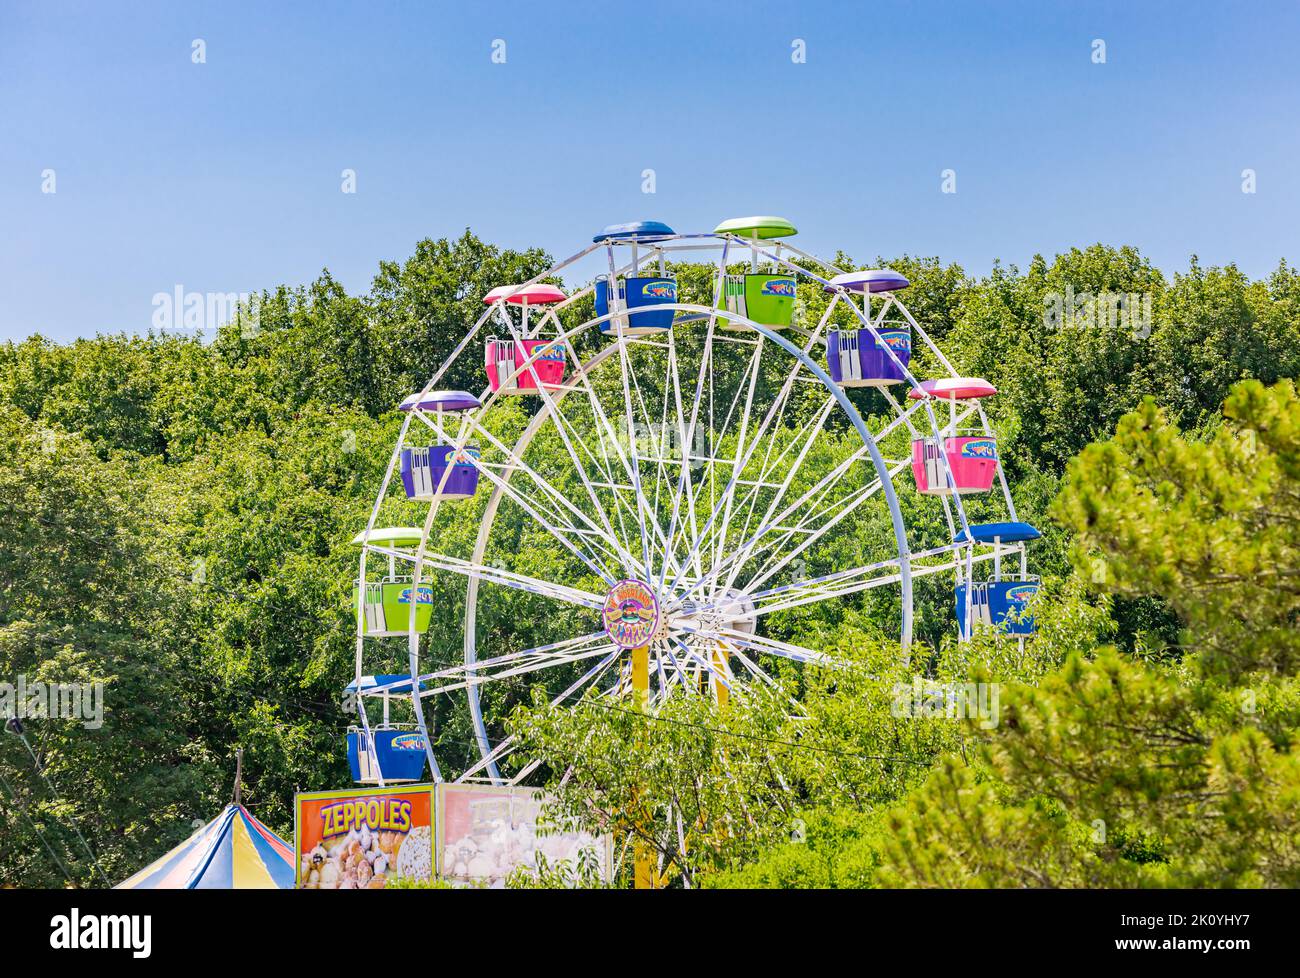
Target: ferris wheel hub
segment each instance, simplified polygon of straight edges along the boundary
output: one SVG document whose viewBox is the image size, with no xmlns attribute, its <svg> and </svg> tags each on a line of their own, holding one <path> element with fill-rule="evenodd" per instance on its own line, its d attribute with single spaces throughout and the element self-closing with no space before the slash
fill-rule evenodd
<svg viewBox="0 0 1300 978">
<path fill-rule="evenodd" d="M 665 629 L 665 619 L 659 599 L 649 584 L 637 579 L 628 579 L 617 582 L 607 594 L 602 612 L 605 629 L 612 642 L 621 648 L 632 649 L 647 645 L 660 636 Z"/>
<path fill-rule="evenodd" d="M 675 629 L 687 632 L 703 632 L 716 634 L 720 631 L 754 634 L 757 617 L 753 600 L 741 590 L 734 588 L 726 588 L 711 596 L 701 599 L 682 601 L 671 623 Z"/>
</svg>

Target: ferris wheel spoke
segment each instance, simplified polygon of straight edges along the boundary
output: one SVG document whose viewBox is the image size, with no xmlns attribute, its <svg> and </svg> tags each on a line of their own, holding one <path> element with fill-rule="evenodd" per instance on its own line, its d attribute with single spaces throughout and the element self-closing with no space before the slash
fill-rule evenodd
<svg viewBox="0 0 1300 978">
<path fill-rule="evenodd" d="M 823 654 L 794 644 L 725 627 L 719 627 L 711 629 L 692 629 L 691 632 L 696 636 L 729 646 L 736 646 L 762 653 L 776 655 L 799 662 L 827 663 L 833 660 Z"/>
<path fill-rule="evenodd" d="M 674 554 L 679 522 L 683 519 L 682 506 L 684 499 L 686 504 L 685 519 L 693 529 L 697 524 L 692 474 L 697 459 L 694 453 L 696 426 L 700 407 L 703 376 L 702 372 L 697 387 L 696 396 L 692 402 L 691 421 L 688 429 L 682 400 L 678 358 L 674 334 L 670 331 L 668 339 L 669 355 L 669 369 L 672 375 L 672 390 L 682 461 L 676 490 L 673 494 L 673 501 L 666 546 L 667 551 Z M 714 325 L 713 318 L 710 317 L 703 359 L 708 359 Z M 666 560 L 658 579 L 658 587 L 662 592 L 669 569 Z M 702 573 L 702 565 L 697 554 L 693 564 L 697 576 Z M 702 451 L 698 460 L 703 465 L 704 457 Z"/>
<path fill-rule="evenodd" d="M 562 492 L 543 477 L 478 422 L 473 422 L 473 429 L 493 444 L 505 457 L 506 461 L 496 463 L 482 459 L 472 460 L 475 467 L 497 487 L 607 583 L 612 583 L 615 579 L 604 566 L 598 566 L 593 555 L 587 553 L 575 544 L 573 538 L 598 543 L 606 555 L 620 556 L 619 544 L 615 536 L 598 526 Z M 522 493 L 510 483 L 513 471 L 522 471 L 553 505 L 558 507 L 557 516 L 547 516 L 526 499 Z M 559 510 L 583 523 L 581 527 L 561 523 L 557 518 Z"/>
<path fill-rule="evenodd" d="M 553 708 L 561 704 L 579 690 L 599 682 L 600 678 L 619 657 L 622 653 L 621 649 L 615 648 L 611 653 L 591 667 L 585 674 L 559 694 L 550 700 L 549 706 Z M 478 776 L 482 772 L 494 768 L 497 762 L 510 754 L 517 747 L 518 739 L 516 735 L 512 734 L 504 738 L 489 752 L 462 773 L 459 780 L 463 781 Z M 528 769 L 535 768 L 536 761 Z M 511 783 L 522 775 L 516 775 Z"/>
<path fill-rule="evenodd" d="M 714 567 L 708 577 L 715 581 L 726 566 L 733 568 L 723 585 L 723 589 L 730 588 L 754 544 L 762 534 L 750 534 L 750 527 L 759 489 L 767 480 L 774 469 L 797 443 L 802 446 L 789 470 L 784 473 L 762 520 L 767 521 L 801 470 L 803 465 L 835 403 L 834 398 L 829 398 L 810 427 L 807 436 L 802 439 L 791 439 L 770 467 L 766 462 L 749 494 L 749 506 L 745 523 L 740 535 L 742 542 L 732 550 L 728 558 Z"/>
<path fill-rule="evenodd" d="M 727 562 L 731 571 L 723 591 L 730 589 L 748 561 L 762 559 L 743 589 L 748 591 L 758 587 L 818 542 L 821 538 L 882 488 L 881 479 L 875 478 L 830 503 L 825 502 L 830 492 L 853 464 L 866 454 L 863 448 L 848 458 L 769 523 L 765 523 L 754 536 L 738 549 Z M 886 465 L 891 480 L 910 464 L 910 459 L 901 459 Z M 783 548 L 796 537 L 802 537 L 802 542 L 787 552 Z M 694 583 L 686 595 L 698 590 L 709 582 L 702 581 Z M 799 522 L 789 524 L 789 518 L 806 509 Z"/>
<path fill-rule="evenodd" d="M 594 510 L 604 529 L 606 541 L 615 548 L 615 555 L 624 567 L 633 568 L 637 566 L 636 558 L 631 554 L 622 539 L 615 532 L 609 521 L 596 489 L 589 476 L 586 463 L 579 458 L 576 445 L 582 444 L 581 439 L 574 437 L 573 431 L 558 403 L 543 387 L 539 389 L 550 411 L 551 418 L 571 460 L 575 471 Z M 596 455 L 584 446 L 584 451 L 609 484 L 614 484 L 613 474 L 596 459 Z"/>
<path fill-rule="evenodd" d="M 675 491 L 681 468 L 691 466 L 690 447 L 676 440 L 684 436 L 684 420 L 680 412 L 680 392 L 674 390 L 670 397 L 676 373 L 672 347 L 665 346 L 665 371 L 660 419 L 657 433 L 655 503 L 656 522 L 660 525 L 658 539 L 664 559 L 661 563 L 661 574 L 665 576 L 669 569 L 676 570 L 678 558 L 672 547 L 672 534 L 662 528 L 662 520 L 667 513 L 670 499 L 675 499 Z"/>
<path fill-rule="evenodd" d="M 716 579 L 722 567 L 734 552 L 730 545 L 730 522 L 737 487 L 745 482 L 743 476 L 754 456 L 761 440 L 775 420 L 783 416 L 795 383 L 801 375 L 802 365 L 797 360 L 788 373 L 779 391 L 751 437 L 748 431 L 753 393 L 758 381 L 759 359 L 762 350 L 761 337 L 752 367 L 741 429 L 731 465 L 731 474 L 722 494 L 721 503 L 714 506 L 713 514 L 700 531 L 694 552 L 698 552 L 698 546 L 712 532 L 708 548 L 711 552 L 712 566 L 707 574 L 699 575 L 699 581 Z M 741 535 L 746 537 L 754 505 L 771 472 L 772 439 L 769 439 L 763 466 L 740 501 L 742 506 L 748 505 L 745 528 Z M 828 397 L 817 423 L 811 426 L 806 447 L 810 447 L 835 402 L 833 397 Z M 782 491 L 792 482 L 806 454 L 806 449 L 798 458 L 798 464 L 785 474 L 781 484 L 771 483 L 770 487 Z M 722 514 L 721 524 L 715 523 L 720 504 Z M 787 448 L 777 458 L 784 458 Z"/>
<path fill-rule="evenodd" d="M 480 458 L 472 461 L 473 465 L 497 485 L 501 485 L 503 477 L 492 474 L 495 469 L 502 469 L 506 483 L 515 470 L 523 471 L 543 494 L 571 514 L 578 517 L 585 525 L 581 528 L 561 523 L 557 520 L 550 521 L 555 528 L 565 530 L 575 535 L 594 539 L 603 544 L 613 543 L 612 539 L 607 541 L 585 514 L 571 503 L 568 498 L 535 470 L 520 459 L 492 433 L 475 420 L 467 417 L 464 431 L 457 444 L 466 442 L 470 435 L 476 432 L 501 452 L 508 461 L 504 462 L 494 462 Z M 502 491 L 518 503 L 522 498 L 517 488 L 508 485 L 502 487 Z M 422 419 L 441 435 L 441 431 L 421 415 Z"/>
<path fill-rule="evenodd" d="M 616 649 L 609 658 L 601 661 L 579 680 L 558 696 L 551 700 L 550 707 L 554 708 L 584 687 L 594 688 L 611 665 L 622 653 L 623 649 Z M 518 784 L 542 764 L 542 759 L 538 758 L 528 763 L 509 780 L 509 784 Z M 605 699 L 613 695 L 613 690 L 605 690 L 596 699 Z"/>
<path fill-rule="evenodd" d="M 748 383 L 741 385 L 745 394 L 735 446 L 730 467 L 731 471 L 719 504 L 722 511 L 721 523 L 715 529 L 709 544 L 711 565 L 716 568 L 726 552 L 726 545 L 736 487 L 741 483 L 745 469 L 761 434 L 761 430 L 749 439 L 749 425 L 755 392 L 758 386 L 765 338 L 759 334 L 749 368 L 745 374 L 749 379 Z M 719 440 L 719 446 L 725 443 L 725 433 L 739 401 L 739 389 L 723 425 L 723 436 Z M 702 533 L 708 534 L 712 517 Z M 715 505 L 714 516 L 719 511 Z"/>
<path fill-rule="evenodd" d="M 696 664 L 696 677 L 701 678 L 706 674 L 730 691 L 732 687 L 732 678 L 718 669 L 716 663 L 712 661 L 712 647 L 705 650 L 693 648 L 689 642 L 682 641 L 679 637 L 670 636 L 668 641 L 676 645 L 686 658 Z M 692 634 L 699 636 L 703 633 L 696 632 Z"/>
<path fill-rule="evenodd" d="M 628 437 L 633 442 L 629 446 L 632 459 L 628 473 L 637 497 L 637 518 L 640 531 L 640 542 L 642 550 L 642 566 L 648 570 L 651 565 L 649 550 L 649 536 L 646 525 L 646 510 L 648 506 L 641 488 L 640 474 L 635 449 L 635 422 L 632 411 L 631 392 L 628 375 L 628 350 L 622 327 L 616 321 L 614 329 L 614 340 L 617 346 Z M 608 248 L 609 273 L 608 286 L 611 290 L 615 289 L 618 280 L 613 255 L 613 246 Z M 617 308 L 617 301 L 611 292 L 610 308 Z M 629 316 L 626 323 L 632 323 Z"/>
<path fill-rule="evenodd" d="M 557 655 L 565 655 L 597 645 L 609 645 L 607 633 L 603 629 L 588 634 L 547 644 L 474 661 L 469 663 L 460 663 L 436 671 L 423 674 L 420 678 L 422 682 L 440 678 L 458 677 L 484 669 L 516 665 L 522 662 L 544 659 Z"/>
<path fill-rule="evenodd" d="M 567 586 L 545 581 L 505 569 L 432 552 L 424 553 L 422 562 L 425 566 L 528 592 L 550 597 L 563 602 L 596 610 L 603 608 L 604 599 L 596 594 Z M 375 552 L 414 563 L 415 557 L 411 552 L 371 545 L 370 549 Z"/>
<path fill-rule="evenodd" d="M 728 562 L 730 569 L 724 590 L 733 586 L 743 566 L 760 551 L 771 551 L 785 545 L 796 533 L 788 532 L 774 540 L 770 540 L 760 549 L 759 544 L 769 532 L 773 532 L 808 503 L 815 505 L 826 495 L 823 491 L 845 476 L 853 464 L 867 457 L 865 445 L 844 460 L 831 472 L 779 514 L 774 515 L 775 508 L 783 499 L 792 480 L 787 479 L 764 515 L 757 532 L 743 542 Z M 921 402 L 916 402 L 874 435 L 879 442 L 904 424 L 910 425 L 910 415 L 921 408 Z M 906 467 L 906 462 L 897 461 L 889 469 L 891 478 Z M 870 496 L 880 488 L 878 478 L 867 483 Z M 818 432 L 814 429 L 804 448 L 804 454 L 810 448 Z M 796 465 L 802 464 L 802 458 Z"/>
<path fill-rule="evenodd" d="M 632 542 L 635 534 L 629 532 L 626 520 L 630 516 L 635 517 L 635 507 L 630 507 L 624 497 L 624 488 L 617 474 L 606 467 L 597 465 L 604 480 L 603 484 L 599 485 L 609 496 L 617 528 L 615 534 L 619 541 L 620 550 L 632 555 Z M 612 444 L 615 450 L 615 454 L 621 458 L 622 448 L 603 414 L 593 392 L 593 417 L 597 419 L 597 429 L 601 436 L 602 453 Z M 625 566 L 630 569 L 641 567 L 641 558 L 633 555 Z"/>
<path fill-rule="evenodd" d="M 899 583 L 899 561 L 895 558 L 754 593 L 748 597 L 753 604 L 752 610 L 746 608 L 746 612 L 755 617 L 823 601 L 841 599 L 850 594 Z M 911 574 L 913 579 L 956 570 L 967 558 L 962 554 L 969 546 L 964 543 L 955 543 L 911 554 Z M 976 564 L 1018 554 L 1018 548 L 1007 546 L 970 556 L 970 563 Z M 703 610 L 726 610 L 726 605 L 720 603 Z"/>
<path fill-rule="evenodd" d="M 747 656 L 738 648 L 733 646 L 730 653 L 743 665 L 754 678 L 770 688 L 775 689 L 779 688 L 775 680 L 771 677 L 756 663 Z M 803 705 L 792 695 L 786 692 L 785 697 L 791 710 L 791 716 L 797 717 L 805 715 Z"/>
<path fill-rule="evenodd" d="M 729 407 L 723 428 L 714 437 L 715 446 L 707 457 L 707 478 L 702 479 L 695 500 L 697 504 L 706 487 L 709 491 L 708 507 L 710 515 L 702 527 L 698 528 L 693 524 L 684 528 L 693 538 L 693 542 L 688 541 L 688 551 L 670 585 L 670 589 L 676 589 L 683 578 L 687 567 L 697 565 L 704 557 L 704 551 L 709 550 L 707 560 L 716 565 L 717 560 L 717 534 L 713 532 L 721 511 L 722 500 L 716 494 L 716 480 L 719 467 L 729 467 L 731 471 L 722 496 L 727 496 L 739 477 L 736 459 L 721 458 L 718 454 L 724 447 L 726 428 L 738 404 L 744 385 L 740 385 Z M 753 369 L 756 361 L 752 361 L 746 375 Z M 710 430 L 717 430 L 711 423 Z"/>
<path fill-rule="evenodd" d="M 801 530 L 806 529 L 807 534 L 803 541 L 775 563 L 770 562 L 757 574 L 747 582 L 746 589 L 751 590 L 762 585 L 793 560 L 806 552 L 832 529 L 855 511 L 866 501 L 879 492 L 883 485 L 880 479 L 875 479 L 825 511 L 831 514 L 816 528 L 801 525 Z M 887 466 L 886 473 L 891 480 L 910 465 L 910 460 L 904 459 Z"/>
<path fill-rule="evenodd" d="M 428 674 L 422 681 L 447 680 L 435 686 L 430 686 L 420 694 L 422 698 L 527 675 L 543 670 L 564 666 L 609 654 L 613 646 L 602 633 L 601 638 L 606 640 L 597 643 L 547 651 L 529 650 L 458 666 Z"/>
<path fill-rule="evenodd" d="M 661 701 L 666 700 L 672 693 L 674 686 L 679 686 L 684 690 L 689 677 L 688 671 L 672 650 L 672 646 L 679 643 L 672 640 L 662 643 L 662 651 L 671 665 L 671 672 L 666 680 L 661 680 Z M 661 675 L 664 671 L 661 663 L 660 668 Z"/>
<path fill-rule="evenodd" d="M 684 407 L 682 403 L 679 377 L 680 369 L 674 338 L 670 333 L 670 363 L 673 374 L 674 405 L 682 451 L 682 470 L 679 475 L 678 488 L 674 495 L 674 506 L 669 534 L 669 550 L 673 549 L 679 520 L 684 517 L 692 527 L 699 525 L 695 507 L 695 492 L 692 483 L 696 465 L 704 466 L 704 449 L 695 455 L 697 429 L 695 423 L 698 410 L 698 399 L 694 402 L 691 422 L 688 430 Z M 697 575 L 702 573 L 702 564 L 697 556 L 693 566 Z M 659 584 L 662 591 L 668 570 L 666 566 L 661 573 Z M 686 504 L 684 515 L 681 506 L 684 497 Z"/>
<path fill-rule="evenodd" d="M 715 554 L 730 553 L 729 534 L 730 511 L 736 486 L 741 484 L 758 445 L 775 423 L 779 426 L 784 419 L 796 382 L 803 378 L 804 366 L 800 360 L 794 359 L 777 393 L 753 436 L 746 439 L 750 406 L 747 399 L 744 423 L 735 454 L 737 460 L 734 469 L 735 480 L 724 494 L 726 511 L 719 536 L 720 548 L 715 544 Z M 779 439 L 769 436 L 758 476 L 749 484 L 747 492 L 741 497 L 740 505 L 746 508 L 745 525 L 740 534 L 742 539 L 747 537 L 755 506 L 762 489 L 769 484 L 768 480 L 795 442 L 790 440 L 773 461 L 772 455 Z M 782 495 L 798 473 L 806 454 L 836 403 L 834 396 L 828 396 L 817 420 L 811 425 L 807 445 L 780 483 L 771 483 Z M 829 317 L 824 315 L 815 332 L 805 334 L 808 338 L 802 350 L 805 356 L 817 341 Z M 756 363 L 747 398 L 751 400 L 758 380 L 758 367 Z M 761 357 L 763 338 L 760 334 L 756 358 Z M 820 384 L 810 375 L 807 380 Z M 719 560 L 715 559 L 714 568 L 719 566 Z"/>
<path fill-rule="evenodd" d="M 760 528 L 751 540 L 720 565 L 698 580 L 691 583 L 677 595 L 677 605 L 682 604 L 692 595 L 714 585 L 722 571 L 730 570 L 729 583 L 733 582 L 749 560 L 765 559 L 752 576 L 764 573 L 779 557 L 782 565 L 798 554 L 785 554 L 782 548 L 796 536 L 802 535 L 806 538 L 813 534 L 818 520 L 827 520 L 848 505 L 862 501 L 879 488 L 878 480 L 852 490 L 838 502 L 827 504 L 825 499 L 838 484 L 839 479 L 863 453 L 855 453 L 772 521 Z M 800 521 L 790 524 L 788 518 L 806 507 L 809 511 Z M 764 540 L 761 546 L 754 546 L 758 540 Z M 730 589 L 730 584 L 725 588 L 714 588 L 723 591 Z"/>
<path fill-rule="evenodd" d="M 505 480 L 495 473 L 490 465 L 478 464 L 479 471 L 530 516 L 540 526 L 574 555 L 598 577 L 612 585 L 616 579 L 603 565 L 597 563 L 594 558 L 570 538 L 591 539 L 586 534 L 594 532 L 599 539 L 599 532 L 589 528 L 586 532 L 574 527 L 556 523 L 554 518 L 543 513 Z"/>
<path fill-rule="evenodd" d="M 782 471 L 781 466 L 798 440 L 797 438 L 782 438 L 774 435 L 766 439 L 766 445 L 757 475 L 744 483 L 747 487 L 737 504 L 745 511 L 744 523 L 738 536 L 742 540 L 748 539 L 758 501 L 764 489 L 780 490 L 793 479 L 803 459 L 802 455 L 796 457 L 795 465 L 788 471 Z M 783 393 L 775 419 L 779 431 L 785 419 L 785 412 L 789 403 L 787 391 Z M 817 419 L 809 427 L 813 429 L 820 429 L 834 404 L 833 398 L 828 398 L 826 407 Z M 782 481 L 778 483 L 770 480 L 781 474 Z M 783 442 L 784 446 L 776 453 L 777 446 Z"/>
<path fill-rule="evenodd" d="M 646 518 L 651 509 L 639 483 L 637 462 L 625 452 L 623 444 L 585 370 L 580 373 L 580 388 L 585 392 L 603 446 L 612 446 L 635 497 L 635 505 L 629 504 L 616 479 L 611 476 L 608 483 L 608 490 L 613 501 L 617 520 L 622 533 L 620 540 L 625 551 L 633 553 L 632 538 L 624 521 L 624 513 L 634 519 L 640 536 L 636 544 L 642 555 L 627 566 L 633 572 L 650 576 L 649 547 Z M 625 343 L 620 342 L 618 351 L 625 395 L 623 409 L 626 417 L 630 415 L 630 400 L 628 396 L 626 366 L 627 351 Z M 655 532 L 663 534 L 656 520 L 651 520 Z M 627 420 L 629 433 L 634 437 L 633 421 Z M 634 456 L 634 446 L 629 446 Z"/>
<path fill-rule="evenodd" d="M 851 491 L 845 496 L 825 504 L 807 514 L 803 521 L 787 528 L 746 583 L 746 590 L 751 590 L 760 586 L 786 566 L 806 552 L 828 532 L 850 515 L 880 488 L 879 479 Z M 802 537 L 801 542 L 787 551 L 781 549 L 797 536 Z"/>
<path fill-rule="evenodd" d="M 776 688 L 776 681 L 771 677 L 759 666 L 755 663 L 738 647 L 732 647 L 731 653 L 750 673 L 755 678 L 769 687 Z"/>
<path fill-rule="evenodd" d="M 645 496 L 647 507 L 646 517 L 654 533 L 654 539 L 650 543 L 652 551 L 658 552 L 663 558 L 662 565 L 667 566 L 674 557 L 669 551 L 667 538 L 659 521 L 660 510 L 658 504 L 663 483 L 667 478 L 671 488 L 671 479 L 666 473 L 666 467 L 669 463 L 666 446 L 663 441 L 666 424 L 668 399 L 665 395 L 661 420 L 657 426 L 647 420 L 646 433 L 650 442 L 651 454 L 649 458 L 641 456 L 639 432 L 629 430 L 629 449 L 640 473 L 640 463 L 652 463 L 654 467 L 654 505 L 649 504 L 649 497 Z M 635 370 L 629 363 L 628 376 L 642 413 L 648 419 L 653 417 Z"/>
<path fill-rule="evenodd" d="M 717 316 L 710 313 L 702 346 L 693 399 L 691 403 L 691 421 L 683 436 L 684 458 L 690 461 L 692 448 L 705 404 L 705 382 L 708 377 L 709 431 L 713 431 L 713 358 Z M 689 463 L 683 466 L 674 500 L 674 515 L 679 514 L 684 494 L 687 505 L 690 533 L 696 536 L 697 526 L 696 504 L 706 484 L 710 484 L 714 478 L 714 463 L 711 458 L 712 450 L 708 449 L 706 454 L 701 455 L 701 464 L 707 463 L 698 487 L 694 487 Z M 715 311 L 721 301 L 721 277 L 726 271 L 726 261 L 730 244 L 729 240 L 723 246 L 719 262 L 712 307 Z M 697 548 L 688 548 L 688 554 L 673 572 L 679 580 L 686 567 L 693 564 L 698 575 L 702 570 L 702 561 Z M 676 554 L 675 542 L 677 522 L 674 517 L 673 526 L 674 532 L 670 533 L 667 549 Z M 676 408 L 680 419 L 684 417 L 679 395 Z M 660 587 L 668 572 L 665 567 Z"/>
</svg>

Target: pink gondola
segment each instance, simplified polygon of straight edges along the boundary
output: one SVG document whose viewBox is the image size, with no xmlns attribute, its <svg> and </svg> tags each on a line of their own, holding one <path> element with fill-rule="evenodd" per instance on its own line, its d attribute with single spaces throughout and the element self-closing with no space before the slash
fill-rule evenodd
<svg viewBox="0 0 1300 978">
<path fill-rule="evenodd" d="M 485 367 L 492 391 L 510 394 L 537 392 L 539 386 L 548 389 L 558 388 L 563 382 L 566 358 L 565 346 L 561 341 L 550 339 L 502 339 L 488 337 L 485 354 Z M 529 362 L 535 353 L 537 357 Z"/>
<path fill-rule="evenodd" d="M 918 490 L 924 494 L 935 495 L 951 495 L 955 484 L 956 493 L 963 494 L 987 492 L 991 487 L 997 471 L 998 461 L 996 440 L 982 433 L 960 433 L 939 438 L 921 438 L 913 442 L 912 468 Z M 946 469 L 951 471 L 953 485 L 950 485 Z"/>
<path fill-rule="evenodd" d="M 949 423 L 942 437 L 917 438 L 913 443 L 912 469 L 918 490 L 923 494 L 942 495 L 980 493 L 989 491 L 997 472 L 998 456 L 996 439 L 982 430 L 957 431 L 957 401 L 989 397 L 998 392 L 994 386 L 982 378 L 960 377 L 924 381 L 908 395 L 910 399 L 919 400 L 928 396 L 949 403 Z"/>
</svg>

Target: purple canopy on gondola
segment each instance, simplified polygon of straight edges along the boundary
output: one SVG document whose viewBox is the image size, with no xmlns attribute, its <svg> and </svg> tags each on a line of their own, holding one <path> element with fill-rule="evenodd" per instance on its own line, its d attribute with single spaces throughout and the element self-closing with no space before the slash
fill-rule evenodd
<svg viewBox="0 0 1300 978">
<path fill-rule="evenodd" d="M 859 293 L 866 291 L 873 293 L 897 291 L 909 287 L 910 283 L 903 275 L 891 269 L 867 269 L 840 274 L 831 279 L 826 291 L 834 291 L 836 287 Z"/>
<path fill-rule="evenodd" d="M 444 412 L 473 410 L 482 406 L 477 396 L 465 391 L 443 390 L 411 395 L 402 402 L 399 409 L 403 411 L 410 411 L 416 406 L 425 411 L 440 411 Z"/>
</svg>

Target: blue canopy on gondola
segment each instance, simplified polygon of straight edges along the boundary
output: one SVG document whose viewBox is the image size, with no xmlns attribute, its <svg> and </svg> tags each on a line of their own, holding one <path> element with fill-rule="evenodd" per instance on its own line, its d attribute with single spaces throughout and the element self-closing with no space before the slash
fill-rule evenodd
<svg viewBox="0 0 1300 978">
<path fill-rule="evenodd" d="M 636 221 L 609 225 L 592 238 L 593 242 L 599 242 L 609 240 L 641 239 L 675 235 L 672 228 L 661 222 L 655 221 Z"/>
<path fill-rule="evenodd" d="M 1026 522 L 999 522 L 986 524 L 971 524 L 970 529 L 971 535 L 977 543 L 993 543 L 997 541 L 1008 543 L 1026 542 L 1040 538 L 1041 532 Z M 966 543 L 966 535 L 964 531 L 959 531 L 954 538 L 955 543 Z"/>
<path fill-rule="evenodd" d="M 381 695 L 385 692 L 395 695 L 400 694 L 410 695 L 412 689 L 411 678 L 409 674 L 380 674 L 361 676 L 360 691 L 363 696 L 374 695 Z M 346 686 L 344 692 L 358 692 L 358 685 L 355 680 Z M 419 688 L 422 692 L 425 687 L 422 683 L 418 683 Z"/>
</svg>

